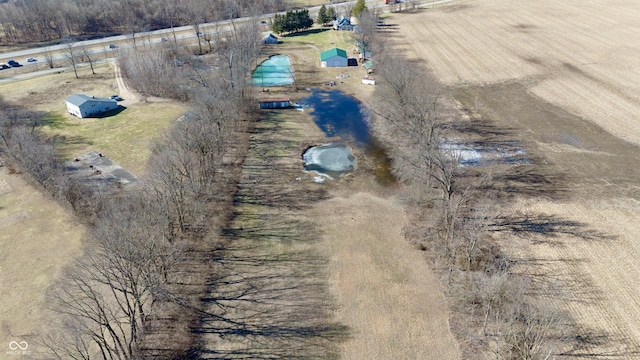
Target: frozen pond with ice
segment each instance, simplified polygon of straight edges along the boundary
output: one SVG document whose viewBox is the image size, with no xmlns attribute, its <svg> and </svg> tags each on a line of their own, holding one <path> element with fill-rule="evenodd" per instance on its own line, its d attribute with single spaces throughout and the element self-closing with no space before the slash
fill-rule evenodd
<svg viewBox="0 0 640 360">
<path fill-rule="evenodd" d="M 333 179 L 338 178 L 354 170 L 356 166 L 356 160 L 350 148 L 343 144 L 335 143 L 315 146 L 308 149 L 303 155 L 303 159 L 305 163 L 305 170 L 309 171 L 313 171 Z"/>
</svg>

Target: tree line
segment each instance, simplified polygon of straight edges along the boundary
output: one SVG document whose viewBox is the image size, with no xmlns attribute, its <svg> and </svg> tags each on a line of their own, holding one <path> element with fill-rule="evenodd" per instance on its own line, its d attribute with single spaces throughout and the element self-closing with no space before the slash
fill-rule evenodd
<svg viewBox="0 0 640 360">
<path fill-rule="evenodd" d="M 84 39 L 100 36 L 138 32 L 224 20 L 267 13 L 282 11 L 286 9 L 284 0 L 218 0 L 213 2 L 200 0 L 115 0 L 10 0 L 0 3 L 0 44 L 7 45 L 40 42 L 56 42 L 68 37 Z"/>
<path fill-rule="evenodd" d="M 403 184 L 411 219 L 404 229 L 406 237 L 419 248 L 433 255 L 434 265 L 440 276 L 453 313 L 452 328 L 462 346 L 463 358 L 548 359 L 558 350 L 557 346 L 571 329 L 571 318 L 535 295 L 530 278 L 513 270 L 513 262 L 502 249 L 499 240 L 493 237 L 501 205 L 509 200 L 491 186 L 493 178 L 489 171 L 460 166 L 462 154 L 454 145 L 465 136 L 455 130 L 462 123 L 461 114 L 446 89 L 435 77 L 407 59 L 390 50 L 379 35 L 368 35 L 367 40 L 373 49 L 377 84 L 370 106 L 370 120 L 374 134 L 385 145 L 392 160 L 392 170 L 399 182 Z"/>
<path fill-rule="evenodd" d="M 275 14 L 272 25 L 272 29 L 276 34 L 287 33 L 292 33 L 308 29 L 314 24 L 313 20 L 309 16 L 308 10 L 301 10 L 297 11 L 288 11 L 283 15 L 279 14 Z"/>
</svg>

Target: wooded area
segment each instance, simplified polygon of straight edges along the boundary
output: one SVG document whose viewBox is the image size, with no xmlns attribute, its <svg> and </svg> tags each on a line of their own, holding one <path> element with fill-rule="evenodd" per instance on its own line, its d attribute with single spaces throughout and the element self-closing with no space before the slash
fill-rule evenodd
<svg viewBox="0 0 640 360">
<path fill-rule="evenodd" d="M 153 0 L 149 1 L 135 0 L 99 0 L 95 1 L 79 0 L 10 0 L 0 3 L 0 45 L 9 45 L 40 42 L 58 42 L 67 37 L 86 39 L 119 34 L 148 31 L 157 29 L 198 24 L 286 10 L 284 0 L 218 0 L 213 2 L 200 0 Z"/>
<path fill-rule="evenodd" d="M 61 359 L 87 359 L 97 354 L 105 358 L 133 359 L 162 348 L 163 357 L 181 358 L 192 347 L 188 328 L 197 321 L 198 311 L 188 305 L 196 301 L 205 290 L 189 291 L 182 273 L 192 271 L 195 253 L 208 252 L 218 245 L 208 232 L 217 233 L 229 212 L 239 161 L 242 157 L 250 112 L 245 87 L 247 71 L 257 56 L 258 33 L 250 26 L 236 28 L 234 35 L 228 38 L 218 54 L 228 62 L 223 72 L 204 72 L 205 65 L 195 61 L 174 69 L 166 57 L 172 55 L 171 49 L 138 54 L 135 50 L 121 55 L 123 71 L 132 78 L 150 80 L 137 82 L 144 94 L 178 98 L 190 101 L 190 111 L 154 145 L 143 185 L 127 192 L 126 196 L 101 192 L 82 181 L 70 179 L 55 148 L 57 140 L 42 133 L 39 128 L 48 115 L 4 104 L 0 123 L 0 153 L 14 172 L 24 171 L 27 176 L 74 212 L 87 227 L 86 251 L 57 281 L 46 296 L 59 322 L 47 325 L 47 333 L 40 334 L 42 345 L 50 350 L 50 356 Z M 175 75 L 158 86 L 152 68 L 139 66 L 140 62 L 154 59 L 163 66 L 160 70 Z M 184 333 L 156 325 L 166 318 L 171 318 L 170 328 L 182 326 Z M 172 342 L 157 342 L 153 336 L 172 336 Z M 188 97 L 175 89 L 189 83 Z M 205 271 L 196 276 L 207 276 Z"/>
</svg>

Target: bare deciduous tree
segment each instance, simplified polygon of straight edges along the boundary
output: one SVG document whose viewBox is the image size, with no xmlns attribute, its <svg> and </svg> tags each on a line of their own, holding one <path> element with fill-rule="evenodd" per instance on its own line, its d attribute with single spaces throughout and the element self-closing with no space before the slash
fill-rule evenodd
<svg viewBox="0 0 640 360">
<path fill-rule="evenodd" d="M 70 64 L 73 68 L 76 79 L 80 78 L 79 77 L 77 71 L 77 59 L 78 53 L 76 45 L 73 39 L 69 38 L 65 43 L 64 52 L 64 57 L 68 60 Z"/>
<path fill-rule="evenodd" d="M 51 52 L 50 48 L 47 47 L 44 53 L 45 59 L 49 67 L 52 68 L 54 67 L 53 56 L 52 52 Z"/>
<path fill-rule="evenodd" d="M 94 68 L 94 58 L 93 60 L 91 51 L 84 46 L 82 48 L 82 52 L 83 56 L 89 63 L 92 74 L 94 75 L 96 74 Z"/>
<path fill-rule="evenodd" d="M 65 343 L 55 343 L 51 334 L 45 336 L 42 341 L 51 343 L 50 350 L 54 353 L 76 354 L 79 358 L 97 352 L 110 359 L 133 359 L 136 355 L 141 334 L 145 331 L 147 319 L 153 309 L 153 303 L 163 288 L 174 265 L 180 256 L 180 249 L 177 243 L 168 241 L 163 228 L 158 225 L 161 220 L 158 209 L 150 208 L 154 204 L 138 196 L 134 196 L 125 201 L 112 204 L 97 223 L 89 240 L 91 244 L 90 250 L 72 267 L 68 269 L 51 289 L 52 309 L 61 315 L 65 316 L 63 338 L 57 338 Z"/>
</svg>

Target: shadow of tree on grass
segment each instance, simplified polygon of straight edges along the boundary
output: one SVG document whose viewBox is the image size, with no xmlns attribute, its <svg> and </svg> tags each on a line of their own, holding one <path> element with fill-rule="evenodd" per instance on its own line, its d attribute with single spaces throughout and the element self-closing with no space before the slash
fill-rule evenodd
<svg viewBox="0 0 640 360">
<path fill-rule="evenodd" d="M 285 127 L 276 112 L 265 112 L 266 119 L 259 122 L 252 138 L 248 155 L 243 164 L 243 172 L 234 201 L 236 208 L 231 222 L 223 234 L 224 246 L 211 257 L 215 268 L 207 282 L 208 292 L 201 298 L 202 308 L 199 326 L 192 331 L 200 335 L 199 349 L 194 349 L 194 358 L 207 359 L 329 359 L 338 357 L 337 344 L 348 336 L 348 327 L 331 320 L 332 304 L 328 289 L 327 259 L 320 255 L 314 246 L 320 231 L 302 211 L 328 196 L 324 188 L 295 181 L 302 170 L 299 151 L 300 143 L 290 140 L 296 138 L 295 129 Z"/>
</svg>

